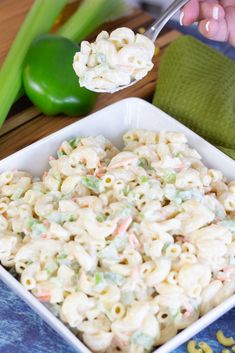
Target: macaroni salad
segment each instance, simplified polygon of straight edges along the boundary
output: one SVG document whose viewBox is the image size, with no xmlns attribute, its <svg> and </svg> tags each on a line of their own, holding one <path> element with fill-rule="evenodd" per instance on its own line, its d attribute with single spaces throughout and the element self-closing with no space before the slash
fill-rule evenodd
<svg viewBox="0 0 235 353">
<path fill-rule="evenodd" d="M 81 44 L 80 51 L 75 54 L 73 65 L 74 70 L 79 78 L 80 86 L 85 87 L 93 91 L 104 91 L 111 92 L 115 91 L 120 87 L 128 85 L 133 81 L 142 79 L 153 67 L 152 58 L 154 54 L 155 47 L 151 40 L 141 34 L 135 34 L 131 29 L 123 27 L 115 30 L 109 35 L 107 31 L 102 31 L 97 37 L 95 43 L 90 43 L 84 40 Z"/>
<path fill-rule="evenodd" d="M 220 171 L 208 168 L 202 163 L 200 155 L 188 146 L 186 138 L 181 132 L 139 130 L 127 131 L 123 137 L 125 147 L 120 151 L 109 141 L 102 136 L 92 137 L 79 137 L 63 142 L 57 153 L 59 158 L 49 157 L 50 168 L 40 179 L 22 171 L 6 171 L 0 174 L 0 261 L 29 290 L 72 330 L 93 352 L 118 353 L 143 353 L 151 351 L 168 340 L 235 292 L 235 181 L 228 183 Z"/>
</svg>

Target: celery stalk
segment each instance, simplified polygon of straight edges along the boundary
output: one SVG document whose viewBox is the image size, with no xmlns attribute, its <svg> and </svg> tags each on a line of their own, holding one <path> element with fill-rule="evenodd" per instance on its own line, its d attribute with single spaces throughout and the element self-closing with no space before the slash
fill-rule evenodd
<svg viewBox="0 0 235 353">
<path fill-rule="evenodd" d="M 79 42 L 85 38 L 102 24 L 108 21 L 123 15 L 126 14 L 128 7 L 125 0 L 84 0 L 78 9 L 62 27 L 58 30 L 58 34 L 59 34 L 72 40 Z"/>
<path fill-rule="evenodd" d="M 24 88 L 22 84 L 21 83 L 21 87 L 17 94 L 17 95 L 14 99 L 14 103 L 19 100 L 19 99 L 23 97 L 24 93 Z"/>
<path fill-rule="evenodd" d="M 33 5 L 19 31 L 14 42 L 13 43 L 5 60 L 0 71 L 0 126 L 2 125 L 17 95 L 20 91 L 22 84 L 22 77 L 23 63 L 25 56 L 32 41 L 37 35 L 48 32 L 52 26 L 56 18 L 66 4 L 68 0 L 35 0 Z"/>
</svg>

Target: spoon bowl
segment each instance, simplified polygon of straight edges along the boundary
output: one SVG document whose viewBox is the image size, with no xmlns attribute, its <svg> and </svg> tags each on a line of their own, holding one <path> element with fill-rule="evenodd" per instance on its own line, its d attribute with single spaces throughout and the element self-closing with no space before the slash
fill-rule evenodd
<svg viewBox="0 0 235 353">
<path fill-rule="evenodd" d="M 92 91 L 98 93 L 110 93 L 112 94 L 116 92 L 127 88 L 134 85 L 135 84 L 141 80 L 140 78 L 140 80 L 136 80 L 130 81 L 132 82 L 127 85 L 119 86 L 112 90 L 108 90 L 98 89 L 92 88 Z"/>
<path fill-rule="evenodd" d="M 162 14 L 146 31 L 143 35 L 150 39 L 153 43 L 155 42 L 160 32 L 173 15 L 190 0 L 176 0 L 172 2 L 172 3 Z M 128 85 L 120 86 L 119 86 L 113 90 L 96 89 L 92 89 L 92 91 L 99 93 L 114 93 L 134 85 L 136 83 L 142 79 L 138 79 L 140 80 L 135 80 L 131 81 Z"/>
</svg>

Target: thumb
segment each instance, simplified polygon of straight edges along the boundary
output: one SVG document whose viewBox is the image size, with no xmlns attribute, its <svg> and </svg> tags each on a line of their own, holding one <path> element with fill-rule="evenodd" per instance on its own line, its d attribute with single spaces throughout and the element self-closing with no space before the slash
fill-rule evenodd
<svg viewBox="0 0 235 353">
<path fill-rule="evenodd" d="M 189 25 L 193 23 L 198 19 L 199 13 L 199 0 L 191 0 L 182 8 L 180 17 L 180 21 L 181 25 Z"/>
</svg>

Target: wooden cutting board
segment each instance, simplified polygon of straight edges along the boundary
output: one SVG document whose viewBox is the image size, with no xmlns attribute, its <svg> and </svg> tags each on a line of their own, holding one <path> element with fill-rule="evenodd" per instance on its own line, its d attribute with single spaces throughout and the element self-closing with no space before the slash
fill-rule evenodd
<svg viewBox="0 0 235 353">
<path fill-rule="evenodd" d="M 49 134 L 58 130 L 82 118 L 81 116 L 76 118 L 67 117 L 63 116 L 49 117 L 43 115 L 37 109 L 24 99 L 14 104 L 14 108 L 3 126 L 0 130 L 0 159 L 5 157 Z M 167 31 L 161 35 L 157 41 L 157 45 L 160 50 L 159 55 L 154 58 L 155 64 L 154 68 L 145 78 L 135 85 L 129 88 L 113 94 L 100 94 L 93 110 L 93 112 L 119 100 L 129 97 L 139 97 L 147 100 L 151 100 L 155 88 L 157 75 L 157 70 L 159 62 L 164 51 L 170 43 L 180 36 L 180 33 L 173 31 Z M 33 2 L 33 0 L 0 0 L 0 65 L 1 65 L 24 18 Z M 126 26 L 136 31 L 141 31 L 149 26 L 153 20 L 151 16 L 141 10 L 137 9 L 131 15 L 106 24 L 101 28 L 109 31 L 122 26 Z M 66 20 L 77 7 L 77 2 L 68 5 L 65 10 L 58 20 L 56 25 L 57 27 Z M 88 39 L 93 39 L 100 29 Z"/>
</svg>

